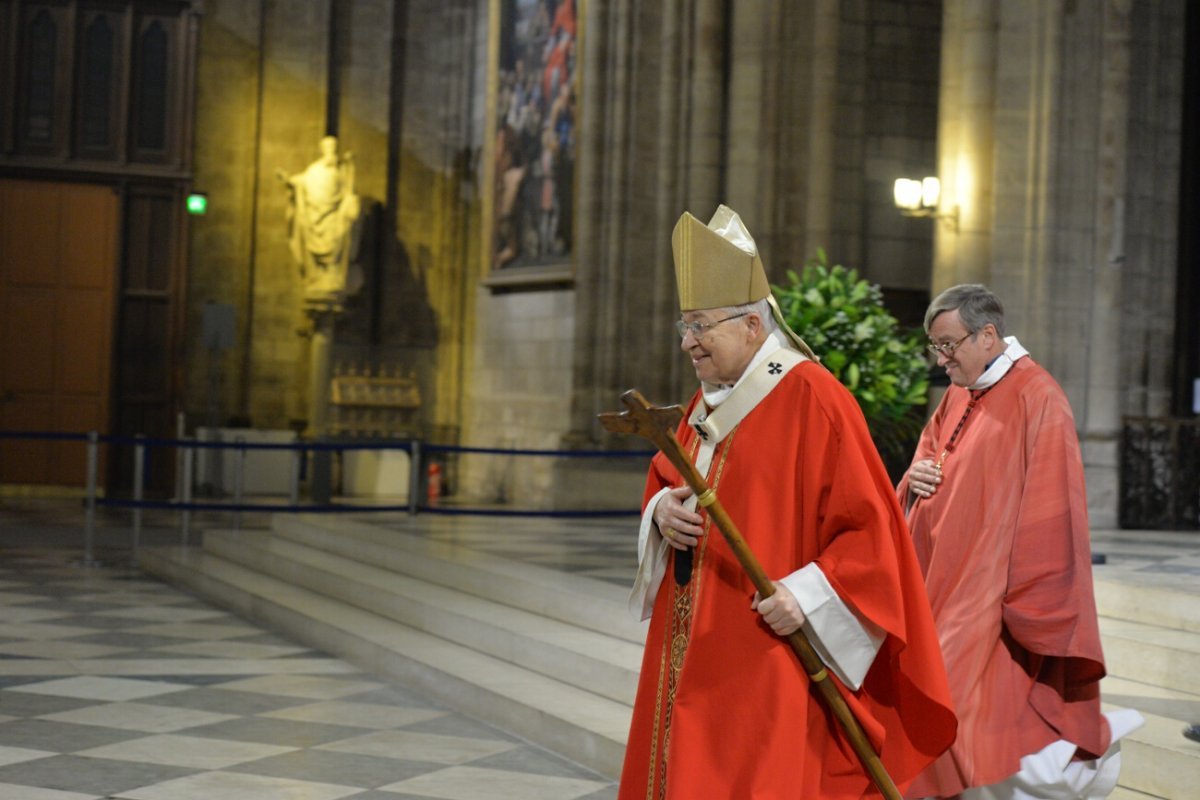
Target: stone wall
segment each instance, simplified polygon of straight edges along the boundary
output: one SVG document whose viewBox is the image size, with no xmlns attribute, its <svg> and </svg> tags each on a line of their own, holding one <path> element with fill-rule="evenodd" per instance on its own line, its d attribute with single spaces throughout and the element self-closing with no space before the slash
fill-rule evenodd
<svg viewBox="0 0 1200 800">
<path fill-rule="evenodd" d="M 204 301 L 231 303 L 238 311 L 239 346 L 225 356 L 223 413 L 270 429 L 304 418 L 307 359 L 297 275 L 284 242 L 285 193 L 273 173 L 298 171 L 314 159 L 331 101 L 342 147 L 357 154 L 359 190 L 373 210 L 367 283 L 338 326 L 334 362 L 417 376 L 423 400 L 417 431 L 430 441 L 484 446 L 642 448 L 604 435 L 594 420 L 632 386 L 657 402 L 682 402 L 695 387 L 672 328 L 676 307 L 669 236 L 683 209 L 704 216 L 724 201 L 739 211 L 758 240 L 773 281 L 821 248 L 907 300 L 918 316 L 927 293 L 964 280 L 989 281 L 1008 303 L 1014 331 L 1063 383 L 1075 407 L 1100 508 L 1110 506 L 1120 414 L 1162 412 L 1168 402 L 1182 63 L 1183 0 L 1086 0 L 1065 4 L 971 0 L 817 0 L 811 3 L 705 0 L 587 2 L 584 6 L 573 280 L 556 288 L 487 287 L 481 246 L 489 0 L 210 2 L 205 3 L 197 93 L 196 186 L 210 195 L 210 213 L 192 223 L 189 319 L 195 331 Z M 542 503 L 555 484 L 551 462 L 463 458 L 448 476 L 464 494 L 484 500 Z M 891 205 L 895 177 L 940 175 L 945 209 L 957 208 L 957 223 L 904 218 Z M 189 412 L 202 411 L 207 364 L 194 345 L 189 352 Z"/>
<path fill-rule="evenodd" d="M 1122 413 L 1166 411 L 1173 318 L 1178 194 L 1179 118 L 1182 99 L 1182 3 L 1101 0 L 1043 7 L 1035 3 L 990 4 L 968 0 L 946 0 L 939 155 L 942 176 L 955 176 L 949 199 L 961 207 L 959 231 L 939 231 L 935 249 L 934 291 L 962 281 L 987 281 L 1005 301 L 1010 330 L 1058 380 L 1070 398 L 1082 442 L 1094 525 L 1115 525 L 1118 444 Z"/>
<path fill-rule="evenodd" d="M 558 450 L 568 425 L 575 331 L 573 322 L 574 292 L 566 289 L 495 293 L 481 287 L 476 289 L 477 333 L 472 349 L 473 372 L 463 383 L 465 390 L 464 405 L 469 415 L 464 421 L 464 441 L 475 447 L 511 449 Z M 458 461 L 457 492 L 471 501 L 483 503 L 509 503 L 520 508 L 543 507 L 553 490 L 556 459 L 537 456 L 469 455 Z"/>
<path fill-rule="evenodd" d="M 363 261 L 366 283 L 338 323 L 334 351 L 334 368 L 417 375 L 422 385 L 421 433 L 436 439 L 456 439 L 462 419 L 460 380 L 470 317 L 468 284 L 477 274 L 471 267 L 478 207 L 471 155 L 480 135 L 473 131 L 480 2 L 409 2 L 403 19 L 394 18 L 395 4 L 379 0 L 324 4 L 289 0 L 260 4 L 213 0 L 203 16 L 197 104 L 196 186 L 210 195 L 210 214 L 192 224 L 190 314 L 197 318 L 204 301 L 228 303 L 237 309 L 239 344 L 225 359 L 227 380 L 222 415 L 265 428 L 284 427 L 306 419 L 308 352 L 299 276 L 287 250 L 285 219 L 287 195 L 275 172 L 296 173 L 317 157 L 317 142 L 326 132 L 338 134 L 341 150 L 355 153 L 358 190 L 369 216 Z M 197 416 L 205 375 L 203 359 L 193 357 L 189 378 L 192 417 Z M 331 46 L 338 66 L 332 77 L 327 67 Z M 333 128 L 327 131 L 327 107 L 332 103 Z"/>
</svg>

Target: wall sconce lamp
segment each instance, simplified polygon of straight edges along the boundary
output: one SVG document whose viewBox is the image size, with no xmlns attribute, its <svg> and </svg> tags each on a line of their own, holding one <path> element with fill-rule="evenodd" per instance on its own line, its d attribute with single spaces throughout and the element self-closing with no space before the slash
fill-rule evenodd
<svg viewBox="0 0 1200 800">
<path fill-rule="evenodd" d="M 939 219 L 945 222 L 954 230 L 958 230 L 958 207 L 956 206 L 949 212 L 939 212 L 940 202 L 940 180 L 935 177 L 926 177 L 920 180 L 905 178 L 896 179 L 894 186 L 894 201 L 897 208 L 906 216 L 925 217 Z"/>
</svg>

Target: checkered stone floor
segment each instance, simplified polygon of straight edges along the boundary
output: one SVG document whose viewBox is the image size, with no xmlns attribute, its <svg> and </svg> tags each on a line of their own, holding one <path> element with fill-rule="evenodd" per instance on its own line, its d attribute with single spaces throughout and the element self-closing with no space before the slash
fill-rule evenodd
<svg viewBox="0 0 1200 800">
<path fill-rule="evenodd" d="M 69 561 L 70 551 L 7 548 L 0 552 L 0 800 L 224 800 L 418 800 L 610 800 L 616 796 L 612 782 L 564 759 L 365 674 L 349 664 L 285 640 L 174 589 L 124 569 L 83 567 Z"/>
</svg>

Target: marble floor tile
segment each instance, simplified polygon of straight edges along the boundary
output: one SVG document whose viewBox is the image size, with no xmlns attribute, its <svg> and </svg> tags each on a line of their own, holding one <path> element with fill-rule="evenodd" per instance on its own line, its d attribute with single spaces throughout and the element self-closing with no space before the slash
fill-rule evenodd
<svg viewBox="0 0 1200 800">
<path fill-rule="evenodd" d="M 128 590 L 100 591 L 90 594 L 79 595 L 74 599 L 82 601 L 95 601 L 113 605 L 142 606 L 173 605 L 183 604 L 187 599 L 168 590 L 159 588 L 154 590 L 132 591 Z"/>
<path fill-rule="evenodd" d="M 406 730 L 412 732 L 434 734 L 443 736 L 508 741 L 515 744 L 520 743 L 518 739 L 474 719 L 459 714 L 450 714 L 445 716 L 407 726 Z"/>
<path fill-rule="evenodd" d="M 394 731 L 380 731 L 321 745 L 319 749 L 392 757 L 415 761 L 433 762 L 443 764 L 462 764 L 511 749 L 517 746 L 514 742 L 447 736 L 418 732 Z"/>
<path fill-rule="evenodd" d="M 72 752 L 140 737 L 145 735 L 134 731 L 75 724 L 36 719 L 25 719 L 0 724 L 0 746 L 53 751 L 57 753 Z"/>
<path fill-rule="evenodd" d="M 36 750 L 30 749 L 0 746 L 0 765 L 4 765 L 29 761 L 34 759 L 57 755 L 57 753 L 52 751 Z"/>
<path fill-rule="evenodd" d="M 2 614 L 6 622 L 0 629 L 14 623 L 26 623 L 44 621 L 68 616 L 68 612 L 51 609 L 30 608 L 18 605 L 4 606 Z M 0 635 L 9 635 L 1 633 Z"/>
<path fill-rule="evenodd" d="M 36 602 L 44 600 L 44 596 L 38 594 L 10 591 L 0 591 L 0 605 L 11 605 Z"/>
<path fill-rule="evenodd" d="M 179 708 L 188 708 L 219 713 L 247 715 L 256 715 L 307 704 L 307 699 L 207 687 L 202 687 L 146 699 L 142 702 Z"/>
<path fill-rule="evenodd" d="M 160 635 L 199 640 L 217 640 L 241 637 L 256 632 L 255 628 L 234 622 L 221 624 L 217 623 L 195 622 L 182 622 L 180 623 L 158 623 L 131 628 L 131 632 L 153 635 Z"/>
<path fill-rule="evenodd" d="M 257 716 L 240 718 L 187 730 L 189 735 L 202 737 L 303 747 L 314 747 L 328 743 L 356 738 L 370 731 L 366 728 L 269 719 Z"/>
<path fill-rule="evenodd" d="M 72 642 L 95 644 L 105 644 L 130 650 L 148 650 L 152 649 L 165 651 L 169 648 L 188 641 L 182 638 L 132 632 L 128 629 L 114 631 L 94 632 L 90 634 L 73 637 Z"/>
<path fill-rule="evenodd" d="M 158 764 L 209 770 L 222 769 L 246 762 L 268 758 L 295 751 L 294 747 L 246 742 L 222 740 L 172 734 L 167 734 L 135 739 L 80 751 L 75 755 L 94 758 Z"/>
<path fill-rule="evenodd" d="M 109 701 L 135 700 L 190 688 L 187 684 L 108 677 L 92 676 L 88 675 L 29 684 L 9 689 L 11 691 Z"/>
<path fill-rule="evenodd" d="M 95 704 L 95 700 L 80 698 L 33 694 L 17 691 L 17 687 L 10 687 L 0 691 L 0 709 L 13 718 L 37 717 L 41 715 L 77 709 Z"/>
<path fill-rule="evenodd" d="M 124 567 L 81 568 L 77 553 L 0 549 L 0 627 L 0 646 L 20 648 L 25 657 L 0 658 L 0 800 L 386 800 L 472 797 L 479 779 L 495 785 L 492 800 L 507 797 L 606 800 L 616 797 L 612 782 L 502 731 L 444 709 L 417 691 L 382 681 L 339 659 L 327 657 Z M 521 559 L 607 556 L 602 529 L 581 524 L 578 545 L 547 551 L 544 537 L 561 535 L 554 524 L 536 519 L 508 541 Z M 435 521 L 444 542 L 503 545 L 491 520 Z M 108 654 L 77 658 L 47 645 L 112 648 Z M 440 773 L 447 781 L 440 790 L 433 783 L 409 784 Z M 105 565 L 123 557 L 104 555 Z"/>
<path fill-rule="evenodd" d="M 154 648 L 166 653 L 185 655 L 246 659 L 260 659 L 275 658 L 300 653 L 309 652 L 307 648 L 296 646 L 280 646 L 236 641 L 223 640 L 215 642 L 206 641 L 183 644 L 171 644 Z"/>
<path fill-rule="evenodd" d="M 145 624 L 145 621 L 134 618 L 127 618 L 95 615 L 88 613 L 80 613 L 72 612 L 71 614 L 52 621 L 54 624 L 71 625 L 88 629 L 92 631 L 112 631 L 127 630 L 139 627 Z"/>
<path fill-rule="evenodd" d="M 0 800 L 101 800 L 101 796 L 93 793 L 66 792 L 52 789 L 48 789 L 25 785 L 11 784 L 0 782 Z"/>
<path fill-rule="evenodd" d="M 55 676 L 75 673 L 79 671 L 74 662 L 69 660 L 60 661 L 39 659 L 17 658 L 5 659 L 0 657 L 0 677 L 15 676 Z"/>
<path fill-rule="evenodd" d="M 186 776 L 195 772 L 191 769 L 162 765 L 79 757 L 74 755 L 57 755 L 52 757 L 0 767 L 0 783 L 20 782 L 44 788 L 85 793 L 92 792 L 105 796 L 118 795 L 124 791 Z"/>
<path fill-rule="evenodd" d="M 221 684 L 220 688 L 231 690 L 247 691 L 306 698 L 314 700 L 324 700 L 335 699 L 374 689 L 381 688 L 383 684 L 373 681 L 335 678 L 307 675 L 292 675 L 286 677 L 264 676 L 253 677 Z"/>
<path fill-rule="evenodd" d="M 185 658 L 171 657 L 167 654 L 146 652 L 136 656 L 124 656 L 113 659 L 94 659 L 88 662 L 88 670 L 100 674 L 115 674 L 146 677 L 151 676 L 176 675 L 181 677 L 191 675 L 227 676 L 226 681 L 229 677 L 253 674 L 271 676 L 310 675 L 332 675 L 359 672 L 356 668 L 340 660 L 327 657 L 313 658 L 251 659 Z M 4 662 L 0 661 L 0 670 Z"/>
<path fill-rule="evenodd" d="M 0 644 L 0 654 L 30 658 L 69 659 L 81 659 L 96 658 L 121 652 L 126 648 L 59 640 L 31 640 Z"/>
<path fill-rule="evenodd" d="M 382 729 L 398 728 L 447 715 L 445 711 L 337 701 L 331 701 L 292 707 L 263 713 L 262 717 Z"/>
<path fill-rule="evenodd" d="M 169 733 L 185 729 L 212 725 L 239 717 L 233 715 L 131 702 L 103 704 L 41 716 L 40 719 L 83 725 L 90 725 L 149 733 Z"/>
<path fill-rule="evenodd" d="M 187 622 L 225 620 L 232 619 L 227 613 L 211 609 L 175 606 L 153 606 L 149 607 L 123 608 L 103 611 L 98 615 L 144 621 L 167 622 Z"/>
<path fill-rule="evenodd" d="M 0 636 L 9 639 L 34 640 L 43 641 L 61 639 L 93 633 L 95 629 L 64 624 L 55 624 L 47 622 L 14 622 L 0 623 Z M 7 609 L 4 614 L 7 620 Z"/>
<path fill-rule="evenodd" d="M 361 787 L 345 786 L 326 783 L 221 771 L 211 771 L 151 785 L 121 793 L 118 800 L 231 800 L 237 799 L 254 800 L 339 800 L 362 792 Z"/>
<path fill-rule="evenodd" d="M 373 788 L 443 769 L 443 764 L 410 761 L 396 758 L 310 749 L 296 751 L 282 755 L 243 763 L 237 766 L 229 767 L 227 771 L 275 777 L 283 777 Z"/>
<path fill-rule="evenodd" d="M 380 787 L 384 791 L 402 792 L 449 800 L 574 800 L 604 787 L 601 782 L 463 766 L 457 766 Z"/>
</svg>

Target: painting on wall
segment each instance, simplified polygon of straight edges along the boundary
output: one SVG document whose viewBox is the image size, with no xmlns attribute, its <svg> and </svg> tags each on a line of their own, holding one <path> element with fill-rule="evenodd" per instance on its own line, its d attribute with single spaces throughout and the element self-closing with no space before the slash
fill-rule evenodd
<svg viewBox="0 0 1200 800">
<path fill-rule="evenodd" d="M 497 285 L 570 280 L 572 269 L 580 49 L 580 0 L 491 0 L 490 12 L 488 132 L 485 190 L 485 248 L 487 283 Z"/>
</svg>

